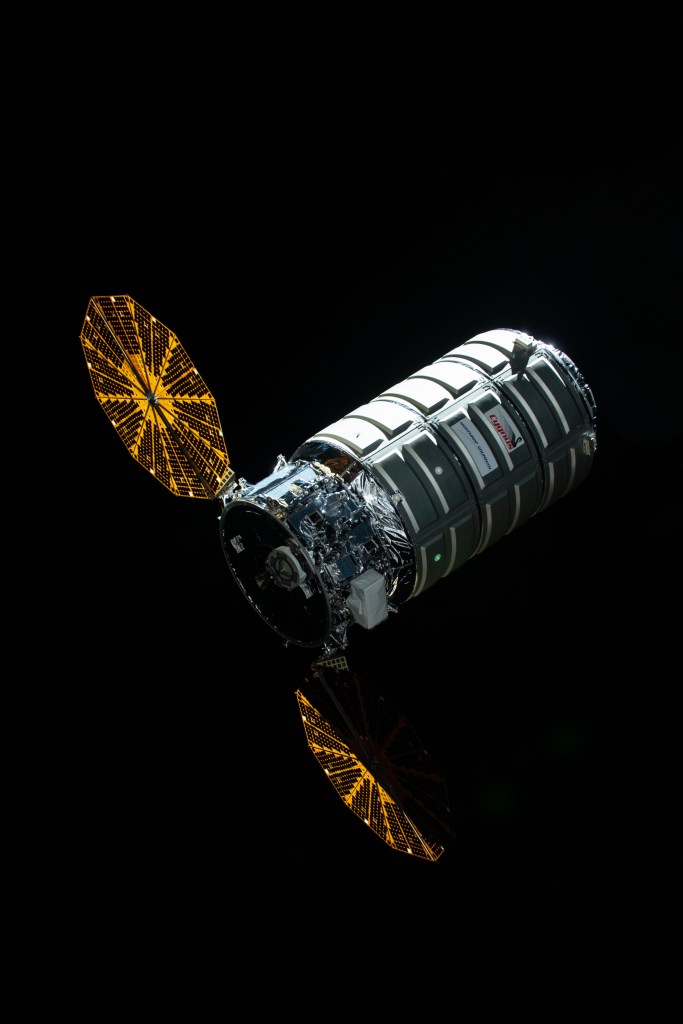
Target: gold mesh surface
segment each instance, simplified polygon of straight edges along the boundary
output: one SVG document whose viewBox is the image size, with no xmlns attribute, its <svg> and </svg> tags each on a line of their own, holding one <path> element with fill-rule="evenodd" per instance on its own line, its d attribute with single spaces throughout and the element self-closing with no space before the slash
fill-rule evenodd
<svg viewBox="0 0 683 1024">
<path fill-rule="evenodd" d="M 426 836 L 399 804 L 387 791 L 347 743 L 339 731 L 314 707 L 301 690 L 297 690 L 296 695 L 308 745 L 343 803 L 387 844 L 398 851 L 431 861 L 437 860 L 444 851 L 443 839 Z M 399 729 L 406 725 L 405 719 L 400 720 Z"/>
<path fill-rule="evenodd" d="M 173 494 L 186 497 L 211 498 L 233 477 L 214 398 L 176 336 L 128 295 L 94 297 L 90 299 L 80 336 L 95 394 L 110 421 L 131 455 Z"/>
</svg>

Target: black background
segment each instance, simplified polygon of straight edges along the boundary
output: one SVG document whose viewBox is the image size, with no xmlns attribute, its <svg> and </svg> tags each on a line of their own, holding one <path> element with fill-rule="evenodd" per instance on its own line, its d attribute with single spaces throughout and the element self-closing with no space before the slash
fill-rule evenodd
<svg viewBox="0 0 683 1024">
<path fill-rule="evenodd" d="M 257 921 L 267 944 L 285 945 L 294 919 L 312 944 L 338 930 L 373 944 L 456 941 L 496 969 L 510 956 L 544 956 L 571 979 L 597 969 L 603 952 L 660 893 L 656 848 L 665 847 L 667 743 L 656 743 L 677 665 L 672 637 L 679 557 L 677 488 L 681 439 L 679 402 L 681 233 L 680 162 L 670 150 L 589 155 L 574 149 L 524 157 L 493 145 L 466 159 L 448 151 L 350 152 L 329 142 L 294 160 L 283 146 L 232 178 L 177 175 L 176 191 L 131 188 L 124 201 L 82 206 L 82 249 L 68 264 L 69 288 L 60 290 L 60 355 L 68 369 L 69 458 L 61 463 L 60 550 L 66 587 L 56 595 L 72 624 L 57 657 L 67 682 L 52 706 L 59 730 L 55 794 L 59 835 L 81 891 L 90 890 L 98 913 L 205 936 L 229 922 Z M 349 662 L 409 718 L 446 778 L 458 834 L 436 865 L 389 850 L 340 803 L 306 745 L 293 694 L 309 668 L 309 652 L 285 647 L 238 594 L 221 552 L 215 504 L 174 498 L 131 459 L 94 398 L 78 337 L 90 295 L 129 294 L 177 334 L 216 398 L 233 469 L 255 483 L 310 435 L 478 332 L 496 327 L 517 327 L 564 350 L 582 371 L 596 398 L 598 449 L 592 472 L 581 487 L 371 631 L 350 631 Z"/>
</svg>

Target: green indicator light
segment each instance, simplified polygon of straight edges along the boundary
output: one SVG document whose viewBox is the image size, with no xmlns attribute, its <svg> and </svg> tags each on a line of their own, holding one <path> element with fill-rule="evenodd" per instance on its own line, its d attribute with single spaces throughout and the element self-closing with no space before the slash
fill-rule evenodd
<svg viewBox="0 0 683 1024">
<path fill-rule="evenodd" d="M 441 554 L 436 554 L 434 557 L 434 561 L 436 562 L 440 561 L 441 557 Z"/>
</svg>

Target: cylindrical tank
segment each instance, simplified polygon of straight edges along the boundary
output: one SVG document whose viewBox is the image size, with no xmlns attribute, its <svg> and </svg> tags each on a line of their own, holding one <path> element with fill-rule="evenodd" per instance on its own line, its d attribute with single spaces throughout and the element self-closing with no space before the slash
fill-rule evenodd
<svg viewBox="0 0 683 1024">
<path fill-rule="evenodd" d="M 408 599 L 415 597 L 577 486 L 589 472 L 596 448 L 595 401 L 579 370 L 564 353 L 521 332 L 499 328 L 476 336 L 307 439 L 288 459 L 280 455 L 273 474 L 254 486 L 244 481 L 225 498 L 219 525 L 224 552 L 235 580 L 258 614 L 289 643 L 329 650 L 346 648 L 348 628 L 355 623 L 372 629 Z"/>
</svg>

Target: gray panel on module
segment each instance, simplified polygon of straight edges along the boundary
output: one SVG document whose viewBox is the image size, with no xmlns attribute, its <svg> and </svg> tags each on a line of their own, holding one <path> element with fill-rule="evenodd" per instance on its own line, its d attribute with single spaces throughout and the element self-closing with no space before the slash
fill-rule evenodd
<svg viewBox="0 0 683 1024">
<path fill-rule="evenodd" d="M 431 415 L 451 401 L 452 396 L 444 387 L 431 380 L 416 378 L 409 378 L 397 384 L 380 395 L 380 399 L 384 397 L 398 398 L 411 404 L 424 415 Z"/>
<path fill-rule="evenodd" d="M 354 410 L 348 415 L 357 418 L 364 419 L 373 424 L 383 432 L 387 438 L 392 438 L 409 428 L 419 418 L 415 413 L 411 413 L 404 407 L 394 402 L 378 399 Z"/>
<path fill-rule="evenodd" d="M 461 565 L 475 552 L 481 534 L 481 522 L 478 504 L 471 485 L 452 447 L 445 443 L 430 425 L 423 425 L 368 460 L 370 467 L 384 478 L 387 487 L 396 487 L 402 498 L 396 505 L 417 550 L 423 550 L 425 557 L 417 559 L 415 594 Z"/>
<path fill-rule="evenodd" d="M 527 336 L 513 330 L 507 329 L 495 329 L 475 336 L 457 348 L 451 351 L 448 355 L 458 353 L 463 354 L 465 347 L 482 341 L 487 345 L 498 349 L 509 357 L 518 339 L 523 339 L 534 340 Z"/>
<path fill-rule="evenodd" d="M 449 358 L 457 357 L 471 361 L 491 375 L 495 374 L 509 366 L 509 359 L 496 348 L 487 344 L 480 344 L 469 342 L 448 354 Z"/>
<path fill-rule="evenodd" d="M 443 359 L 435 362 L 411 375 L 411 378 L 424 378 L 442 385 L 452 397 L 457 398 L 485 379 L 470 368 L 458 363 Z"/>
<path fill-rule="evenodd" d="M 386 434 L 373 424 L 367 421 L 350 416 L 338 421 L 318 432 L 317 436 L 322 437 L 345 444 L 357 456 L 367 456 L 386 442 Z"/>
</svg>

